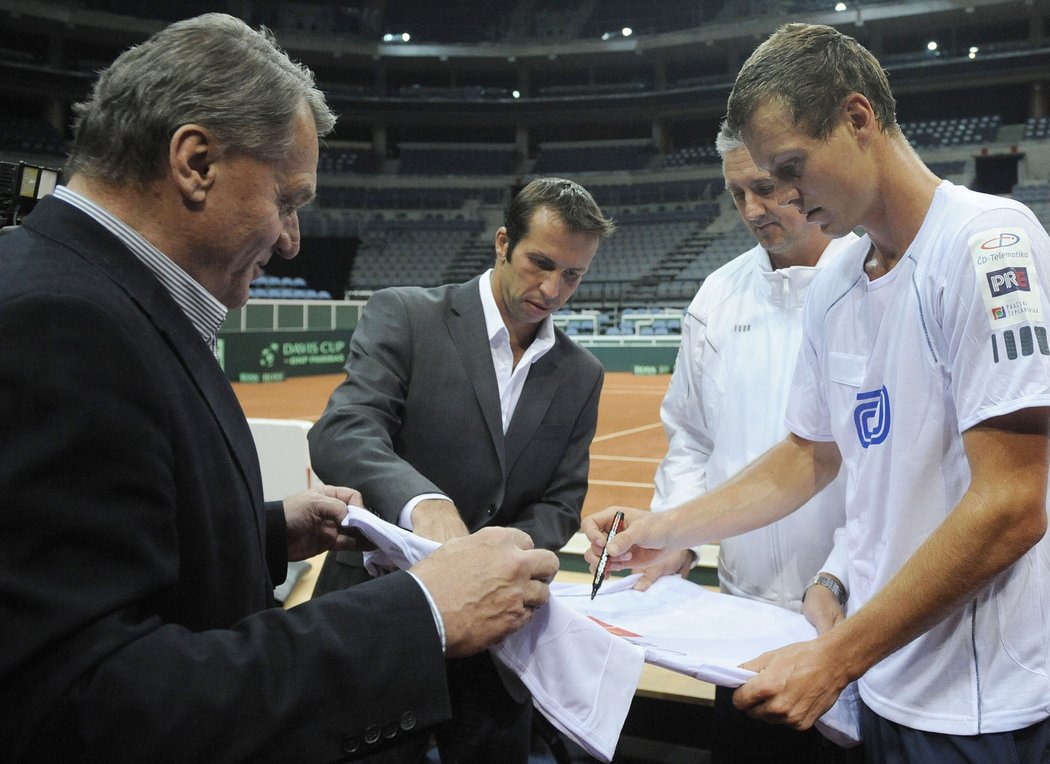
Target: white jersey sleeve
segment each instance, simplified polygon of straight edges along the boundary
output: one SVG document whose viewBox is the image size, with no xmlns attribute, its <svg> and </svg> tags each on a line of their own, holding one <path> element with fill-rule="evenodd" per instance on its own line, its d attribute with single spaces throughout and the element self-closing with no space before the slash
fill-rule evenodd
<svg viewBox="0 0 1050 764">
<path fill-rule="evenodd" d="M 940 322 L 940 331 L 932 333 L 946 344 L 943 360 L 949 365 L 952 393 L 961 432 L 986 419 L 1029 407 L 1050 405 L 1050 359 L 1046 323 L 1050 310 L 1046 291 L 1050 281 L 1050 238 L 1028 209 L 1007 206 L 978 213 L 953 241 L 954 255 L 944 254 L 945 274 L 932 319 Z M 934 268 L 926 278 L 935 279 Z M 937 285 L 927 284 L 928 289 L 937 289 Z"/>
</svg>

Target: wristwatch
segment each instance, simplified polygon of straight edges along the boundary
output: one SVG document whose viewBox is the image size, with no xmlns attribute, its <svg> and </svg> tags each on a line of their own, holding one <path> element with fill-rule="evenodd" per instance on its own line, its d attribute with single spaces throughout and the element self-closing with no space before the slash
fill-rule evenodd
<svg viewBox="0 0 1050 764">
<path fill-rule="evenodd" d="M 809 583 L 803 593 L 802 601 L 804 602 L 806 594 L 811 587 L 815 585 L 820 585 L 830 590 L 833 594 L 841 607 L 845 607 L 848 597 L 846 590 L 840 581 L 835 577 L 825 573 L 818 573 Z"/>
</svg>

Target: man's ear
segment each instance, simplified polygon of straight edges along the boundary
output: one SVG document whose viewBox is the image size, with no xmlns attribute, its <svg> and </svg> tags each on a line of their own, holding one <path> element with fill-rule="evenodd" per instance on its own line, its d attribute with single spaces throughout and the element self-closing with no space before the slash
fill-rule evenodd
<svg viewBox="0 0 1050 764">
<path fill-rule="evenodd" d="M 172 176 L 187 203 L 201 204 L 214 183 L 215 175 L 215 163 L 218 157 L 217 144 L 213 136 L 207 129 L 195 124 L 187 124 L 179 127 L 172 136 L 169 148 L 169 160 Z"/>
<path fill-rule="evenodd" d="M 508 242 L 506 227 L 500 227 L 497 232 L 495 238 L 495 246 L 497 258 L 497 261 L 502 262 L 505 260 L 507 252 L 506 253 Z"/>
<path fill-rule="evenodd" d="M 879 125 L 873 108 L 864 94 L 854 92 L 847 97 L 844 104 L 844 110 L 848 125 L 852 133 L 858 137 L 862 145 L 867 145 L 879 130 Z"/>
</svg>

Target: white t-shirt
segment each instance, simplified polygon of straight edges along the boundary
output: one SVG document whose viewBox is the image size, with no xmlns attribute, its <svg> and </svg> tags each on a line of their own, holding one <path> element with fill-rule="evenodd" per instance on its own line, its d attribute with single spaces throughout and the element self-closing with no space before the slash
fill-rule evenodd
<svg viewBox="0 0 1050 764">
<path fill-rule="evenodd" d="M 847 540 L 850 558 L 851 605 L 860 606 L 884 586 L 961 499 L 970 476 L 960 433 L 988 418 L 1029 407 L 1050 405 L 1050 354 L 1045 320 L 1050 309 L 1045 288 L 1050 281 L 1050 238 L 1029 209 L 1011 200 L 979 194 L 943 181 L 914 241 L 891 272 L 872 283 L 861 268 L 871 242 L 865 237 L 817 277 L 806 304 L 803 347 L 797 364 L 787 416 L 788 429 L 809 440 L 837 442 L 847 474 Z M 927 731 L 966 735 L 1019 729 L 1050 716 L 1050 535 L 946 619 L 872 668 L 859 682 L 862 698 L 876 713 L 892 721 Z"/>
</svg>

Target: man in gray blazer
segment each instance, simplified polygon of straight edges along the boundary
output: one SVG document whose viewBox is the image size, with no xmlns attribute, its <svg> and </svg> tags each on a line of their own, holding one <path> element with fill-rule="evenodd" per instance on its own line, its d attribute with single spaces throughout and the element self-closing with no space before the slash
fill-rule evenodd
<svg viewBox="0 0 1050 764">
<path fill-rule="evenodd" d="M 495 268 L 466 283 L 429 289 L 410 287 L 381 290 L 371 297 L 353 336 L 346 365 L 347 379 L 333 393 L 324 414 L 310 433 L 311 463 L 325 482 L 355 485 L 372 511 L 425 537 L 443 542 L 493 525 L 517 527 L 529 533 L 538 548 L 559 549 L 578 528 L 587 484 L 588 449 L 595 430 L 603 371 L 598 361 L 554 326 L 550 315 L 563 306 L 578 287 L 602 240 L 615 229 L 586 190 L 572 181 L 542 177 L 517 193 L 495 238 Z M 443 762 L 527 761 L 532 706 L 526 690 L 510 677 L 500 678 L 487 654 L 448 664 L 453 720 L 436 735 Z M 353 552 L 329 555 L 314 595 L 359 582 L 367 576 Z M 400 748 L 400 755 L 384 761 L 419 761 L 426 752 L 426 738 Z"/>
</svg>

